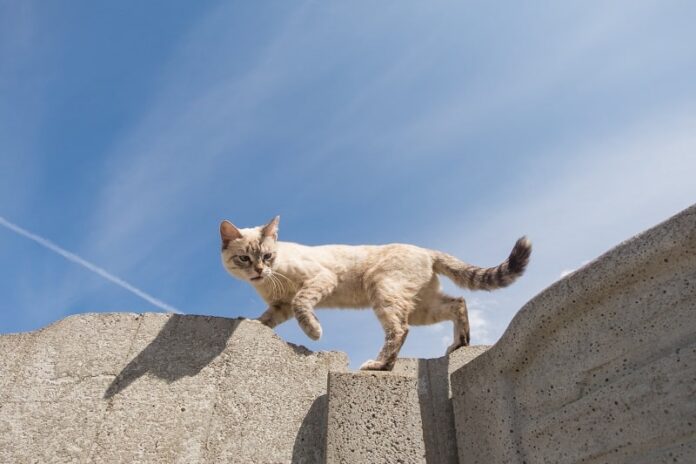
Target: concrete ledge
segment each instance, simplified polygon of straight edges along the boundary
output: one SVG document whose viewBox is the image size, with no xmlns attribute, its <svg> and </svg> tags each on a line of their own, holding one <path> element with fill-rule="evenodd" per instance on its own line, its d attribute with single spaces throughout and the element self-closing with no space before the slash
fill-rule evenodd
<svg viewBox="0 0 696 464">
<path fill-rule="evenodd" d="M 452 375 L 453 398 L 460 463 L 605 462 L 655 463 L 664 462 L 696 462 L 696 207 L 691 207 L 667 221 L 620 245 L 581 269 L 548 288 L 521 309 L 499 342 L 491 349 Z"/>
</svg>

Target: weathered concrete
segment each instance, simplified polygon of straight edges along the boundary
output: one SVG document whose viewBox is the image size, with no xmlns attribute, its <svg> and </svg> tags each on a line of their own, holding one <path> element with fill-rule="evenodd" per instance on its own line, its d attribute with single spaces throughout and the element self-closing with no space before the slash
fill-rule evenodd
<svg viewBox="0 0 696 464">
<path fill-rule="evenodd" d="M 341 353 L 316 353 L 284 343 L 269 329 L 255 322 L 211 317 L 117 313 L 72 316 L 35 333 L 0 336 L 0 462 L 278 462 L 324 462 L 327 371 L 347 368 L 347 357 Z"/>
<path fill-rule="evenodd" d="M 458 349 L 451 356 L 434 359 L 399 359 L 392 372 L 330 373 L 327 441 L 327 463 L 457 463 L 457 451 L 449 381 L 449 374 L 485 351 L 488 346 L 475 346 Z"/>
<path fill-rule="evenodd" d="M 329 403 L 326 463 L 416 463 L 425 462 L 426 451 L 422 437 L 420 412 L 417 389 L 417 378 L 398 375 L 385 372 L 368 372 L 360 374 L 340 373 L 331 373 L 329 377 Z"/>
<path fill-rule="evenodd" d="M 662 224 L 620 245 L 586 266 L 548 288 L 521 309 L 499 342 L 491 349 L 451 375 L 460 463 L 542 463 L 582 462 L 589 463 L 620 462 L 633 463 L 696 462 L 696 207 L 692 207 Z"/>
</svg>

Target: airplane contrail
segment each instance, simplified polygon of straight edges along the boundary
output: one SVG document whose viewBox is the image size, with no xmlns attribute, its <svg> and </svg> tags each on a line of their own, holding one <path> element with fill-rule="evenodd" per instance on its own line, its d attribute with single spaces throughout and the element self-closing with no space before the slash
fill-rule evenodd
<svg viewBox="0 0 696 464">
<path fill-rule="evenodd" d="M 80 265 L 148 302 L 157 307 L 165 311 L 179 314 L 183 314 L 181 311 L 173 307 L 137 288 L 127 282 L 73 253 L 68 251 L 46 239 L 30 232 L 22 228 L 0 216 L 0 225 L 20 235 L 33 241 L 70 261 Z"/>
</svg>

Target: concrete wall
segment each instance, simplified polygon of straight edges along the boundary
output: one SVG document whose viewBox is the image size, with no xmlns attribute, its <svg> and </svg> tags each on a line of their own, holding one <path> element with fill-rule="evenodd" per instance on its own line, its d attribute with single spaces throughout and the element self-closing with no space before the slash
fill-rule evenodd
<svg viewBox="0 0 696 464">
<path fill-rule="evenodd" d="M 209 317 L 122 313 L 118 314 L 90 314 L 70 317 L 35 333 L 0 336 L 0 463 L 42 462 L 182 462 L 276 462 L 313 463 L 324 462 L 327 372 L 347 369 L 347 357 L 341 353 L 315 353 L 284 343 L 269 329 L 254 322 Z"/>
<path fill-rule="evenodd" d="M 449 373 L 485 351 L 486 347 L 466 347 L 447 357 L 431 360 L 399 359 L 393 373 L 346 373 L 348 358 L 342 353 L 315 353 L 283 342 L 270 329 L 251 321 L 197 316 L 116 313 L 74 315 L 36 332 L 0 336 L 0 463 L 31 462 L 286 462 L 291 463 L 360 462 L 453 462 L 457 460 L 454 422 L 450 398 Z M 371 417 L 377 417 L 378 430 L 371 430 Z M 327 378 L 331 371 L 331 394 L 327 396 Z M 327 433 L 332 439 L 327 447 Z"/>
<path fill-rule="evenodd" d="M 524 306 L 496 345 L 452 375 L 453 396 L 460 463 L 503 463 L 624 462 L 629 463 L 696 462 L 696 207 L 691 207 L 668 221 L 624 243 L 547 289 Z"/>
</svg>

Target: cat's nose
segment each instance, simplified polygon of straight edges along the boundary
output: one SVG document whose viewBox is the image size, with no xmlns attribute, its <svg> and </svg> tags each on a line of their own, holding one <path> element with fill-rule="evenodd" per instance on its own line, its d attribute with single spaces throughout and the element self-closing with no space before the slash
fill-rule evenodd
<svg viewBox="0 0 696 464">
<path fill-rule="evenodd" d="M 260 275 L 261 275 L 263 271 L 263 267 L 259 266 L 254 266 L 254 270 Z"/>
</svg>

